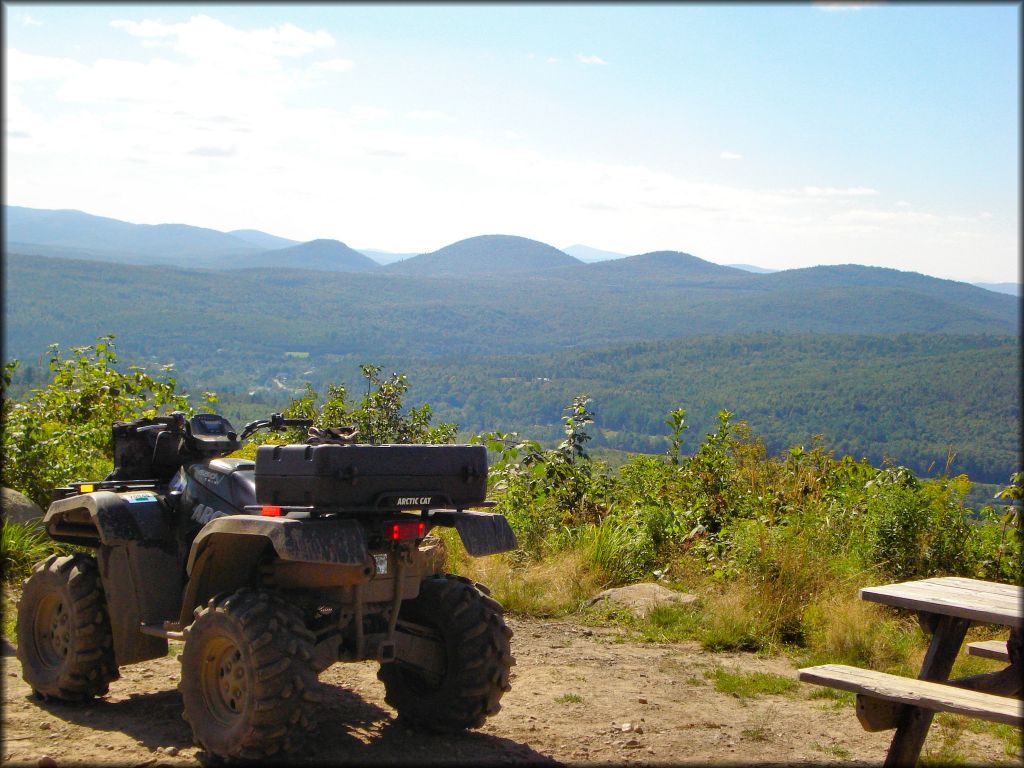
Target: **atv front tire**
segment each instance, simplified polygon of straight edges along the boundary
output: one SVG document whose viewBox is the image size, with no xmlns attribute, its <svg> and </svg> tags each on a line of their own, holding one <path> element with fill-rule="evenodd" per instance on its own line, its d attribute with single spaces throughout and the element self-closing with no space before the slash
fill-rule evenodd
<svg viewBox="0 0 1024 768">
<path fill-rule="evenodd" d="M 114 655 L 111 629 L 97 564 L 94 556 L 80 553 L 68 556 L 53 555 L 35 566 L 29 578 L 25 580 L 17 612 L 17 656 L 21 662 L 23 678 L 39 696 L 70 702 L 83 702 L 108 692 L 109 683 L 119 677 Z"/>
<path fill-rule="evenodd" d="M 314 711 L 320 699 L 312 651 L 314 637 L 305 626 L 300 611 L 273 593 L 243 588 L 231 594 L 212 598 L 204 608 L 196 609 L 194 622 L 185 631 L 185 647 L 181 659 L 181 679 L 179 686 L 184 706 L 184 718 L 190 723 L 196 742 L 211 754 L 224 759 L 260 760 L 291 751 L 298 746 L 297 732 L 314 728 Z"/>
<path fill-rule="evenodd" d="M 378 674 L 385 687 L 385 700 L 404 719 L 429 730 L 448 731 L 480 727 L 487 717 L 499 712 L 501 696 L 509 689 L 510 668 L 515 662 L 510 650 L 511 631 L 504 623 L 502 606 L 487 594 L 485 588 L 463 577 L 444 575 L 426 579 L 421 583 L 419 597 L 402 604 L 397 629 L 415 635 L 420 640 L 432 640 L 437 645 L 431 670 L 403 661 L 400 651 L 395 661 L 382 664 Z"/>
</svg>

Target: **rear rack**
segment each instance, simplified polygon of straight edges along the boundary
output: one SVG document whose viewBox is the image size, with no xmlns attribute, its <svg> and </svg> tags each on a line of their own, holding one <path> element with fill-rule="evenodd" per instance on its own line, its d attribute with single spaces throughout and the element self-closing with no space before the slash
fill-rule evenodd
<svg viewBox="0 0 1024 768">
<path fill-rule="evenodd" d="M 479 503 L 457 508 L 445 507 L 413 508 L 390 508 L 374 507 L 370 508 L 356 507 L 329 506 L 273 505 L 267 504 L 247 505 L 243 508 L 246 513 L 260 515 L 266 507 L 276 511 L 273 516 L 291 517 L 301 519 L 314 518 L 323 515 L 356 515 L 369 513 L 384 514 L 392 514 L 400 512 L 409 513 L 417 512 L 422 516 L 431 519 L 441 519 L 445 513 L 462 512 L 468 509 L 490 509 L 497 505 L 497 501 L 491 500 L 486 500 Z"/>
</svg>

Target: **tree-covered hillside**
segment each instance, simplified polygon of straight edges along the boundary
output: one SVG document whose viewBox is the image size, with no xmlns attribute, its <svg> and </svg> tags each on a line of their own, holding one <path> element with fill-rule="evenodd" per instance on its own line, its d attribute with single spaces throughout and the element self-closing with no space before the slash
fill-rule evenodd
<svg viewBox="0 0 1024 768">
<path fill-rule="evenodd" d="M 454 277 L 419 277 L 391 274 L 386 268 L 369 273 L 332 273 L 292 270 L 237 270 L 230 273 L 102 263 L 8 254 L 5 262 L 5 355 L 29 357 L 53 342 L 87 344 L 103 333 L 117 332 L 122 351 L 133 356 L 209 356 L 214 349 L 248 349 L 267 359 L 295 350 L 318 354 L 424 357 L 539 353 L 690 336 L 764 332 L 803 333 L 1017 333 L 1018 301 L 969 286 L 891 270 L 854 269 L 870 273 L 872 284 L 842 276 L 835 284 L 806 285 L 808 270 L 796 270 L 796 284 L 781 279 L 786 273 L 763 275 L 744 273 L 708 284 L 675 277 L 632 279 L 627 274 L 603 281 L 594 270 L 608 265 L 577 265 L 560 276 L 505 275 Z"/>
<path fill-rule="evenodd" d="M 533 275 L 430 278 L 390 274 L 267 270 L 202 271 L 8 255 L 5 265 L 5 357 L 23 359 L 26 378 L 51 344 L 86 344 L 114 332 L 123 358 L 136 362 L 172 361 L 188 387 L 221 391 L 236 405 L 279 402 L 307 381 L 357 380 L 359 363 L 378 363 L 414 374 L 418 397 L 467 430 L 513 429 L 554 440 L 563 404 L 581 391 L 591 394 L 601 418 L 597 444 L 625 450 L 660 451 L 664 414 L 679 405 L 688 409 L 695 432 L 707 430 L 719 408 L 746 419 L 775 451 L 822 433 L 835 448 L 879 463 L 888 456 L 925 474 L 943 467 L 949 447 L 959 453 L 955 468 L 982 482 L 1002 482 L 1019 463 L 1020 382 L 1017 329 L 1018 301 L 969 286 L 909 273 L 850 266 L 759 275 L 718 267 L 684 254 L 661 253 L 592 265 L 578 264 Z"/>
<path fill-rule="evenodd" d="M 191 392 L 218 391 L 225 414 L 241 423 L 284 405 L 309 382 L 322 391 L 331 382 L 344 382 L 354 393 L 361 386 L 360 363 L 375 362 L 390 370 L 412 372 L 412 396 L 433 406 L 438 419 L 458 423 L 466 434 L 488 430 L 517 431 L 548 442 L 560 439 L 563 404 L 582 391 L 591 395 L 598 419 L 593 442 L 599 448 L 657 453 L 666 448 L 664 415 L 676 407 L 686 407 L 690 427 L 683 450 L 714 428 L 718 411 L 725 408 L 749 423 L 773 454 L 799 444 L 810 446 L 818 433 L 832 449 L 881 465 L 888 458 L 926 476 L 944 472 L 950 449 L 957 453 L 950 471 L 967 473 L 976 482 L 1001 483 L 1021 465 L 1020 352 L 1016 337 L 915 334 L 880 336 L 756 334 L 690 338 L 525 356 L 429 359 L 401 356 L 327 355 L 297 351 L 269 356 L 246 347 L 210 347 L 206 352 L 157 358 L 174 361 L 177 379 Z M 14 392 L 42 384 L 49 372 L 37 363 L 38 354 L 25 359 Z"/>
<path fill-rule="evenodd" d="M 998 337 L 909 334 L 889 337 L 832 335 L 702 337 L 523 357 L 502 357 L 417 364 L 414 396 L 432 403 L 440 419 L 458 422 L 465 430 L 512 429 L 553 441 L 560 434 L 562 405 L 576 393 L 589 392 L 599 419 L 594 443 L 624 450 L 655 452 L 664 450 L 664 414 L 680 405 L 687 410 L 694 442 L 714 426 L 717 411 L 725 408 L 749 423 L 773 453 L 798 443 L 810 446 L 814 435 L 821 434 L 830 448 L 881 465 L 887 457 L 928 476 L 944 470 L 949 450 L 957 452 L 952 469 L 982 482 L 1002 482 L 1021 465 L 1020 350 L 1015 337 Z"/>
<path fill-rule="evenodd" d="M 275 249 L 252 255 L 247 255 L 236 259 L 230 268 L 270 268 L 286 270 L 291 269 L 311 269 L 332 272 L 365 272 L 379 269 L 380 265 L 371 258 L 339 241 L 327 239 L 318 239 L 307 242 Z"/>
</svg>

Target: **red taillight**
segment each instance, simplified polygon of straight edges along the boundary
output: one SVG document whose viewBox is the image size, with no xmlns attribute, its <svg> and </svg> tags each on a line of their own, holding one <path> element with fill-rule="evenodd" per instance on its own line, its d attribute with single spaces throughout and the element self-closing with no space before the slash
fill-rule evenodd
<svg viewBox="0 0 1024 768">
<path fill-rule="evenodd" d="M 392 523 L 389 527 L 389 537 L 391 541 L 410 540 L 425 537 L 425 523 L 421 521 L 416 522 L 412 522 Z"/>
<path fill-rule="evenodd" d="M 261 516 L 282 516 L 282 508 L 279 506 L 263 506 L 261 510 Z"/>
</svg>

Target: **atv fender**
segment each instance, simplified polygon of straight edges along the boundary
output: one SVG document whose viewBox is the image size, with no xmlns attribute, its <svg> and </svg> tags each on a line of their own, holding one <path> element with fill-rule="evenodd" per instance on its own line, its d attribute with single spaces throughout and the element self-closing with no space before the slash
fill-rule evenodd
<svg viewBox="0 0 1024 768">
<path fill-rule="evenodd" d="M 371 570 L 373 561 L 366 547 L 365 536 L 357 520 L 302 520 L 254 515 L 230 515 L 216 518 L 205 525 L 193 541 L 187 564 L 188 585 L 181 609 L 181 624 L 190 624 L 193 609 L 221 592 L 230 591 L 259 582 L 259 566 L 272 556 L 280 560 L 316 564 L 354 566 Z"/>
<path fill-rule="evenodd" d="M 57 541 L 95 546 L 101 544 L 112 546 L 124 545 L 133 542 L 166 542 L 172 539 L 163 508 L 156 494 L 151 491 L 136 491 L 119 494 L 109 491 L 95 491 L 53 501 L 42 519 L 50 537 Z"/>
<path fill-rule="evenodd" d="M 158 624 L 178 616 L 182 589 L 181 559 L 162 504 L 153 491 L 135 491 L 118 494 L 110 491 L 96 491 L 53 501 L 42 520 L 53 540 L 96 547 L 100 575 L 111 623 L 116 663 L 120 666 L 162 656 L 167 653 L 167 640 L 143 634 L 140 630 L 142 624 Z"/>
</svg>

